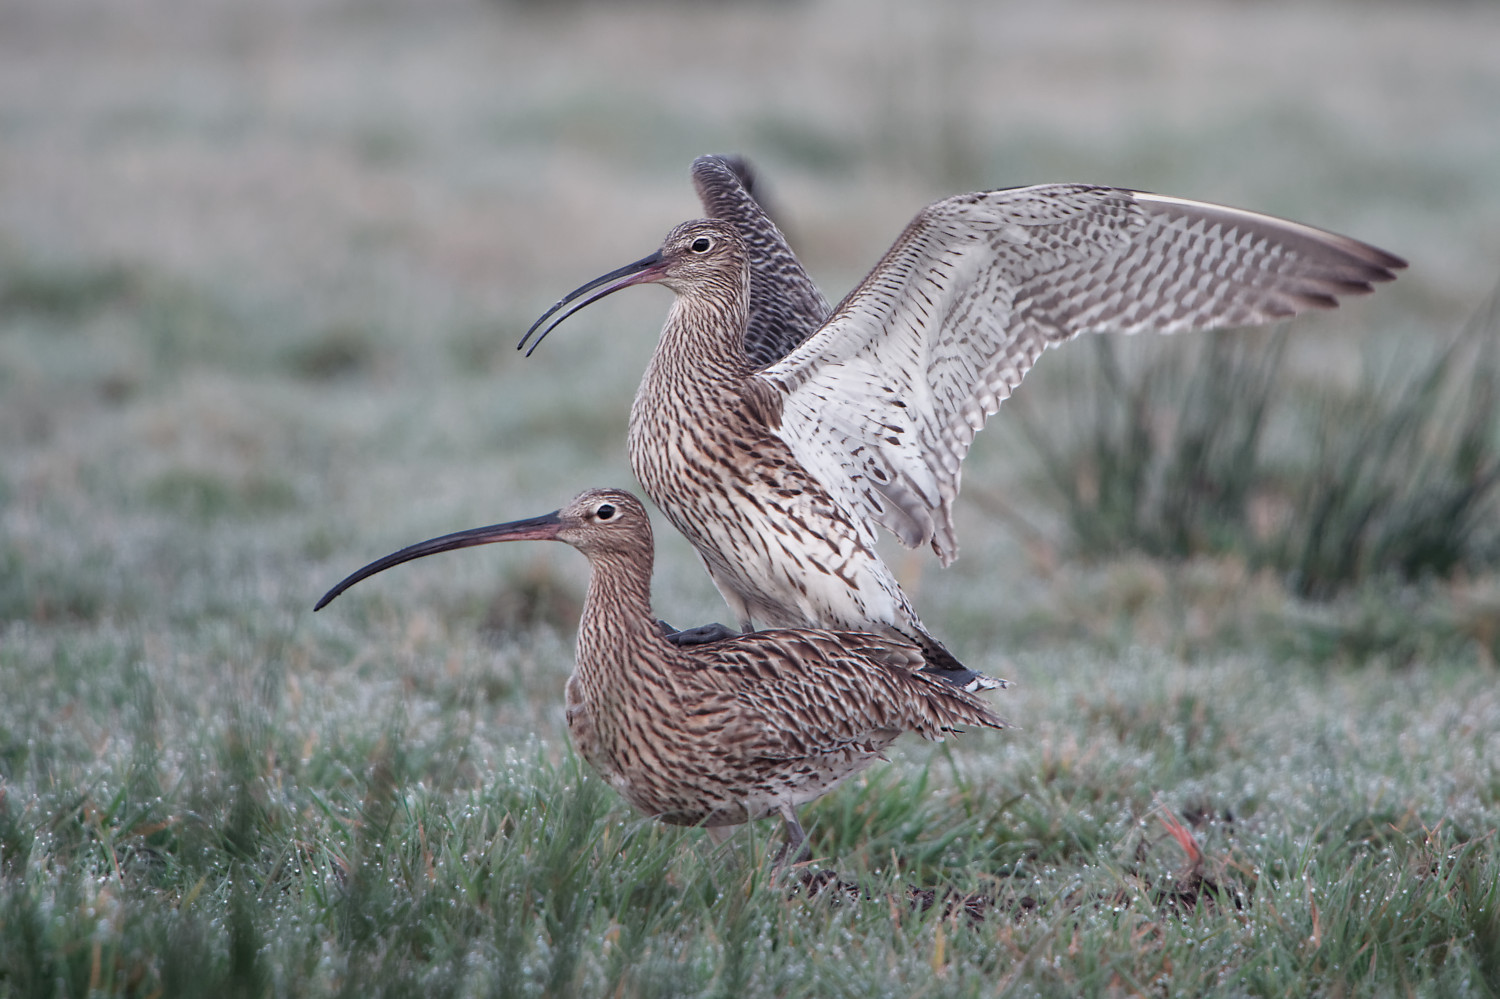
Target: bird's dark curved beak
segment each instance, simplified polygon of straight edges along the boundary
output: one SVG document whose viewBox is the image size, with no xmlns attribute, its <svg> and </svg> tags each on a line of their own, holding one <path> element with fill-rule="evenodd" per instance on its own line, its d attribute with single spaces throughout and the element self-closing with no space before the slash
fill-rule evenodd
<svg viewBox="0 0 1500 999">
<path fill-rule="evenodd" d="M 462 548 L 498 542 L 524 540 L 555 539 L 562 526 L 559 510 L 542 516 L 452 533 L 410 546 L 371 563 L 351 574 L 326 593 L 315 605 L 314 611 L 320 610 L 349 588 L 366 578 L 399 564 L 429 555 Z"/>
<path fill-rule="evenodd" d="M 564 296 L 536 321 L 518 343 L 517 350 L 525 348 L 528 341 L 545 322 L 549 324 L 536 336 L 525 356 L 530 356 L 551 330 L 577 311 L 625 287 L 657 280 L 661 276 L 662 253 L 658 251 L 648 256 L 601 276 Z"/>
</svg>

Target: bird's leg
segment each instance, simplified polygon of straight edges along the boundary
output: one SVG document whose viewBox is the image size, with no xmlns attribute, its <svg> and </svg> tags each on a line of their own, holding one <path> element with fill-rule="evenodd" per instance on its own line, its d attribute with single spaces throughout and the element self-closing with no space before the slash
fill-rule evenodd
<svg viewBox="0 0 1500 999">
<path fill-rule="evenodd" d="M 679 631 L 664 621 L 658 620 L 657 625 L 669 642 L 679 646 L 693 646 L 720 641 L 737 636 L 738 632 L 720 623 L 713 623 Z"/>
<path fill-rule="evenodd" d="M 778 852 L 772 864 L 777 869 L 802 863 L 811 859 L 811 851 L 805 834 L 797 819 L 794 808 L 789 804 L 783 802 L 778 811 L 784 821 L 786 842 Z"/>
<path fill-rule="evenodd" d="M 713 845 L 712 855 L 721 859 L 738 857 L 739 851 L 730 841 L 739 826 L 735 825 L 721 825 L 704 827 Z"/>
</svg>

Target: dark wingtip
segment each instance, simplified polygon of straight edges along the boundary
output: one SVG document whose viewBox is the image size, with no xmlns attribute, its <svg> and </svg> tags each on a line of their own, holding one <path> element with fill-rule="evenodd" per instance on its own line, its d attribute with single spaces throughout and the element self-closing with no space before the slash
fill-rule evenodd
<svg viewBox="0 0 1500 999">
<path fill-rule="evenodd" d="M 1338 307 L 1338 300 L 1334 295 L 1320 292 L 1305 292 L 1293 296 L 1299 308 L 1308 308 L 1333 309 Z M 1367 286 L 1358 293 L 1363 293 L 1370 290 Z"/>
<path fill-rule="evenodd" d="M 1335 297 L 1347 295 L 1362 295 L 1372 293 L 1374 289 L 1373 282 L 1381 282 L 1394 279 L 1394 275 L 1380 276 L 1368 275 L 1361 279 L 1336 279 L 1325 282 L 1327 294 Z"/>
<path fill-rule="evenodd" d="M 1325 233 L 1325 239 L 1344 253 L 1347 259 L 1344 268 L 1354 272 L 1360 281 L 1381 282 L 1393 280 L 1396 276 L 1394 272 L 1409 267 L 1406 260 L 1368 243 L 1349 237 L 1333 233 Z"/>
<path fill-rule="evenodd" d="M 1367 244 L 1361 244 L 1361 249 L 1365 250 L 1355 275 L 1345 278 L 1353 285 L 1365 284 L 1364 288 L 1350 288 L 1352 294 L 1372 290 L 1371 285 L 1395 280 L 1397 276 L 1396 272 L 1408 267 L 1407 261 Z"/>
<path fill-rule="evenodd" d="M 747 159 L 739 155 L 724 155 L 719 158 L 726 167 L 752 197 L 756 197 L 756 185 L 757 177 L 754 169 Z"/>
<path fill-rule="evenodd" d="M 1384 270 L 1384 274 L 1372 278 L 1372 280 L 1383 281 L 1393 280 L 1396 276 L 1392 271 L 1406 269 L 1409 265 L 1405 259 L 1374 247 L 1369 247 L 1375 259 L 1371 261 L 1374 265 Z"/>
</svg>

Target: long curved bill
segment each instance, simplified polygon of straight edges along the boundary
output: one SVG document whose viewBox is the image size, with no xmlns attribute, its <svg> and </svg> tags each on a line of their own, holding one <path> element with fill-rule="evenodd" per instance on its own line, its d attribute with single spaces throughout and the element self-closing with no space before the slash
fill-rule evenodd
<svg viewBox="0 0 1500 999">
<path fill-rule="evenodd" d="M 314 607 L 314 611 L 320 610 L 349 588 L 366 578 L 399 564 L 429 555 L 462 548 L 498 542 L 524 540 L 555 539 L 561 527 L 560 510 L 542 516 L 457 532 L 415 544 L 375 561 L 351 574 L 326 593 Z"/>
<path fill-rule="evenodd" d="M 528 358 L 552 330 L 570 316 L 583 308 L 623 288 L 642 283 L 648 283 L 660 277 L 661 251 L 610 272 L 580 287 L 562 298 L 537 320 L 518 343 L 517 350 L 524 349 L 538 328 L 552 320 L 536 337 L 526 354 Z"/>
</svg>

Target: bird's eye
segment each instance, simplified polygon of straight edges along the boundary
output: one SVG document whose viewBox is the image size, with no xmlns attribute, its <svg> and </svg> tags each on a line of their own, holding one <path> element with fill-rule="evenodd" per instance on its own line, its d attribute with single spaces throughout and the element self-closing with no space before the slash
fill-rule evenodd
<svg viewBox="0 0 1500 999">
<path fill-rule="evenodd" d="M 595 513 L 598 520 L 609 520 L 616 514 L 616 508 L 611 504 L 602 504 L 597 508 Z"/>
<path fill-rule="evenodd" d="M 708 237 L 697 237 L 690 246 L 691 250 L 696 253 L 705 253 L 711 248 L 712 242 Z"/>
</svg>

